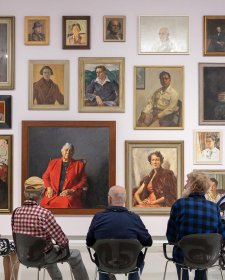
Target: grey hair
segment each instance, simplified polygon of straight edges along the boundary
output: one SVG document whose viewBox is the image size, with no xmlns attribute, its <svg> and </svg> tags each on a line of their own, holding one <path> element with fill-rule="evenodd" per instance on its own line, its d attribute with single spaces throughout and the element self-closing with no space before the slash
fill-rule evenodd
<svg viewBox="0 0 225 280">
<path fill-rule="evenodd" d="M 112 205 L 115 204 L 119 204 L 123 205 L 125 203 L 126 199 L 126 191 L 124 187 L 118 186 L 112 186 L 109 190 L 109 195 L 112 199 Z"/>
<path fill-rule="evenodd" d="M 30 200 L 40 201 L 42 197 L 43 193 L 45 189 L 43 188 L 38 191 L 33 191 L 35 192 L 29 191 L 24 190 L 26 191 L 24 191 L 24 195 L 26 199 L 32 199 Z"/>
<path fill-rule="evenodd" d="M 192 192 L 201 192 L 206 193 L 211 185 L 211 181 L 209 177 L 206 173 L 197 171 L 190 172 L 192 173 L 187 174 L 187 178 L 189 179 L 193 187 L 192 188 Z"/>
<path fill-rule="evenodd" d="M 63 152 L 63 150 L 69 148 L 67 149 L 71 150 L 72 154 L 74 154 L 74 149 L 75 151 L 73 144 L 66 142 L 68 143 L 65 143 L 61 149 L 61 152 Z"/>
</svg>

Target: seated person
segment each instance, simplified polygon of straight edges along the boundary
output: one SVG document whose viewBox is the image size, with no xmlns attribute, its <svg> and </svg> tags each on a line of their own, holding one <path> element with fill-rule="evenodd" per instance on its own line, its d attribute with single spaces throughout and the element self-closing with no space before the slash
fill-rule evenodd
<svg viewBox="0 0 225 280">
<path fill-rule="evenodd" d="M 109 189 L 108 200 L 109 207 L 103 212 L 100 212 L 95 215 L 92 221 L 88 231 L 86 240 L 87 246 L 92 246 L 96 240 L 103 239 L 111 238 L 116 239 L 138 239 L 143 246 L 152 246 L 152 240 L 151 236 L 138 215 L 129 211 L 124 206 L 126 199 L 126 192 L 125 188 L 118 186 L 114 186 Z M 99 280 L 109 280 L 116 279 L 114 275 L 109 276 L 105 274 L 100 273 Z M 137 266 L 138 265 L 142 271 L 144 265 L 143 260 L 143 255 L 140 253 Z M 129 275 L 129 280 L 135 280 L 139 279 L 138 273 L 134 273 Z"/>
</svg>

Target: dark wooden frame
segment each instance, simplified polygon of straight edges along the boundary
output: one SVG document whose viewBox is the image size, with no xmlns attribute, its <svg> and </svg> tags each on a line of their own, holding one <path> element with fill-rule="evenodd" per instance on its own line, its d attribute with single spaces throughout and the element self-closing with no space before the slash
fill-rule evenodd
<svg viewBox="0 0 225 280">
<path fill-rule="evenodd" d="M 62 48 L 65 49 L 90 49 L 90 21 L 91 17 L 89 16 L 63 16 L 62 19 Z M 68 45 L 66 41 L 67 39 L 67 21 L 78 21 L 79 24 L 79 21 L 86 21 L 87 41 L 87 44 L 83 44 L 79 45 L 80 44 L 74 45 Z"/>
<path fill-rule="evenodd" d="M 0 129 L 4 129 L 11 128 L 11 111 L 12 113 L 11 106 L 11 96 L 9 95 L 0 95 L 0 102 L 3 102 L 4 104 L 4 119 L 2 122 L 0 119 Z"/>
<path fill-rule="evenodd" d="M 116 180 L 115 164 L 116 162 L 116 121 L 22 121 L 22 178 L 21 187 L 22 202 L 24 201 L 23 190 L 23 185 L 25 180 L 30 176 L 40 176 L 43 174 L 29 174 L 29 168 L 31 168 L 28 163 L 31 157 L 30 153 L 31 149 L 31 141 L 34 141 L 29 133 L 36 130 L 39 133 L 43 128 L 45 129 L 44 134 L 48 133 L 49 134 L 51 130 L 59 134 L 61 132 L 60 129 L 69 129 L 71 135 L 76 129 L 83 128 L 86 130 L 93 127 L 96 131 L 99 128 L 106 128 L 107 130 L 108 156 L 108 185 L 104 185 L 104 194 L 105 192 L 104 199 L 107 200 L 107 195 L 109 187 L 115 184 Z M 59 209 L 51 209 L 53 213 L 58 214 L 76 214 L 78 215 L 93 214 L 99 211 L 100 209 L 105 208 L 106 205 L 100 208 L 67 209 L 63 208 Z M 52 151 L 54 149 L 53 145 L 61 145 L 56 149 L 60 149 L 56 152 L 59 153 L 62 146 L 65 142 L 58 144 L 57 141 L 57 137 L 54 137 L 54 143 L 45 142 L 45 146 L 49 147 Z M 84 141 L 91 141 L 87 143 L 93 144 L 96 139 L 86 139 L 89 137 L 85 137 Z M 42 160 L 37 160 L 36 165 L 44 164 Z M 87 164 L 94 165 L 94 161 L 88 161 Z M 61 137 L 66 137 L 67 141 L 71 141 L 68 138 L 69 132 L 68 135 Z M 90 147 L 86 145 L 86 146 L 82 143 L 85 148 Z M 101 151 L 97 154 L 101 157 Z M 76 144 L 75 146 L 75 157 L 76 155 Z M 77 147 L 78 153 L 79 155 L 79 147 Z M 39 147 L 38 150 L 45 148 Z M 32 161 L 35 157 L 33 154 Z M 41 136 L 43 140 L 45 136 Z M 48 168 L 46 164 L 45 169 Z M 86 169 L 87 177 L 88 173 Z M 37 140 L 39 143 L 40 139 Z M 97 184 L 94 186 L 97 187 Z M 52 134 L 51 137 L 52 140 Z"/>
<path fill-rule="evenodd" d="M 7 164 L 8 168 L 7 177 L 7 194 L 5 199 L 8 201 L 8 207 L 4 208 L 0 208 L 0 214 L 11 213 L 12 209 L 13 209 L 12 204 L 13 193 L 13 189 L 12 168 L 12 157 L 13 159 L 12 153 L 13 149 L 12 146 L 13 136 L 11 135 L 0 135 L 0 140 L 6 140 L 8 145 L 7 158 Z M 1 199 L 4 194 L 4 190 L 2 194 L 1 192 Z M 1 162 L 5 161 L 2 158 Z M 1 190 L 2 192 L 2 187 Z M 2 150 L 2 147 L 1 148 Z"/>
<path fill-rule="evenodd" d="M 5 41 L 4 40 L 0 40 L 0 49 L 4 49 L 5 46 L 6 48 L 6 54 L 8 57 L 8 59 L 6 63 L 7 81 L 0 81 L 0 90 L 10 90 L 14 89 L 15 69 L 15 17 L 13 16 L 6 16 L 4 17 L 0 17 L 0 24 L 6 24 L 7 26 L 7 37 Z M 1 44 L 6 44 L 2 46 L 1 48 Z"/>
</svg>

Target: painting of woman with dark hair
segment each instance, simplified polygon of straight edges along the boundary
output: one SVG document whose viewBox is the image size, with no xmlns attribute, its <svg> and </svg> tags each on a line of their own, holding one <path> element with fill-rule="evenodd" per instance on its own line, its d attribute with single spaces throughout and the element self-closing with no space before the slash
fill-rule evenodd
<svg viewBox="0 0 225 280">
<path fill-rule="evenodd" d="M 135 207 L 171 207 L 173 203 L 177 200 L 177 179 L 172 170 L 167 169 L 162 167 L 162 164 L 164 159 L 160 151 L 155 151 L 150 153 L 148 157 L 148 161 L 152 167 L 150 174 L 144 177 L 139 188 L 138 188 L 134 194 Z"/>
</svg>

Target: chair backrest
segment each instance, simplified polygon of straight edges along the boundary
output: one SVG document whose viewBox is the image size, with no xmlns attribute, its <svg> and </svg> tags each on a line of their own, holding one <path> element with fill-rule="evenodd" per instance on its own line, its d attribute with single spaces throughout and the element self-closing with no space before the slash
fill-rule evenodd
<svg viewBox="0 0 225 280">
<path fill-rule="evenodd" d="M 206 269 L 213 265 L 218 259 L 219 258 L 222 246 L 222 237 L 220 234 L 216 233 L 211 233 L 207 234 L 193 234 L 185 236 L 179 241 L 177 245 L 182 249 L 184 256 L 184 263 L 185 265 L 194 269 Z"/>
<path fill-rule="evenodd" d="M 104 239 L 100 240 L 97 240 L 92 247 L 95 251 L 97 256 L 99 265 L 98 264 L 99 269 L 105 271 L 109 273 L 123 274 L 133 270 L 137 267 L 137 259 L 139 254 L 143 247 L 139 241 L 135 239 Z"/>
<path fill-rule="evenodd" d="M 8 239 L 0 238 L 0 256 L 5 256 L 9 254 L 10 250 L 10 244 Z"/>
<path fill-rule="evenodd" d="M 46 240 L 40 237 L 37 237 L 25 234 L 17 233 L 13 233 L 13 238 L 15 243 L 17 255 L 20 262 L 24 265 L 28 267 L 34 267 L 41 268 L 45 263 L 44 253 L 44 249 L 46 245 Z"/>
</svg>

